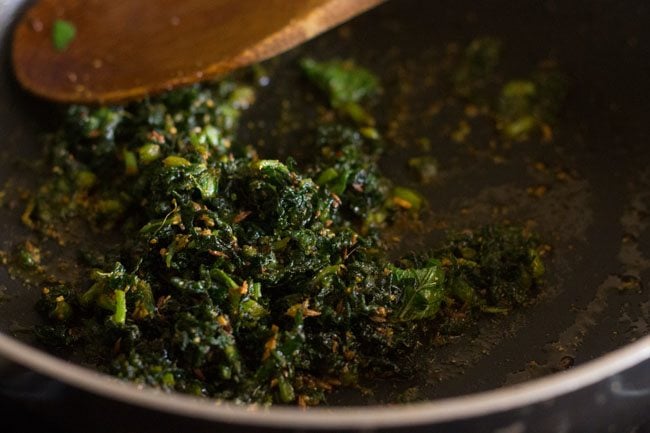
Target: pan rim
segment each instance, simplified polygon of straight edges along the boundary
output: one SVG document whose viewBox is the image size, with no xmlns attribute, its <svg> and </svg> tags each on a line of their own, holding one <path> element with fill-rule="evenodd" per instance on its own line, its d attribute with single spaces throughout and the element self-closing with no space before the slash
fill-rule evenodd
<svg viewBox="0 0 650 433">
<path fill-rule="evenodd" d="M 599 382 L 650 359 L 650 335 L 572 369 L 522 383 L 471 394 L 410 404 L 390 406 L 385 405 L 340 407 L 333 408 L 317 407 L 306 410 L 295 407 L 265 407 L 250 405 L 238 405 L 233 403 L 163 391 L 128 382 L 61 359 L 28 345 L 0 332 L 0 356 L 43 375 L 84 391 L 106 398 L 141 407 L 183 416 L 235 425 L 292 428 L 381 428 L 413 426 L 439 423 L 502 412 L 549 400 Z"/>
</svg>

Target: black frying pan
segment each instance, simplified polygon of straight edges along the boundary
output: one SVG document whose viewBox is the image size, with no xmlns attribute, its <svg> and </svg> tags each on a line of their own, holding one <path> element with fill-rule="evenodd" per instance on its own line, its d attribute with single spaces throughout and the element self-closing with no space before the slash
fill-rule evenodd
<svg viewBox="0 0 650 433">
<path fill-rule="evenodd" d="M 245 142 L 269 141 L 267 128 L 277 123 L 281 99 L 300 100 L 296 60 L 307 53 L 320 58 L 350 57 L 380 74 L 386 94 L 377 112 L 380 126 L 396 118 L 404 119 L 384 162 L 386 172 L 400 183 L 418 185 L 405 168 L 407 157 L 424 152 L 411 144 L 427 136 L 443 170 L 437 182 L 423 189 L 432 207 L 424 232 L 406 236 L 405 243 L 416 249 L 436 242 L 445 226 L 458 228 L 497 220 L 536 221 L 537 229 L 554 248 L 548 267 L 548 285 L 535 305 L 507 316 L 486 319 L 452 345 L 426 352 L 421 360 L 423 374 L 414 381 L 388 381 L 373 383 L 374 395 L 361 406 L 354 391 L 333 395 L 331 407 L 303 411 L 292 408 L 253 409 L 142 390 L 62 361 L 18 341 L 29 341 L 29 333 L 21 332 L 39 320 L 32 309 L 39 289 L 24 286 L 0 269 L 0 283 L 4 300 L 0 307 L 0 354 L 7 360 L 0 364 L 1 431 L 18 414 L 44 416 L 52 426 L 72 431 L 363 431 L 484 431 L 507 432 L 623 431 L 650 419 L 650 293 L 643 283 L 650 277 L 650 147 L 647 143 L 650 131 L 650 6 L 646 2 L 590 1 L 552 2 L 499 0 L 489 2 L 396 0 L 269 63 L 276 79 L 262 91 L 239 136 Z M 462 46 L 476 36 L 492 35 L 505 41 L 504 75 L 525 76 L 540 59 L 553 58 L 570 79 L 570 92 L 552 145 L 536 141 L 488 152 L 490 133 L 480 129 L 464 145 L 455 144 L 439 132 L 458 118 L 453 110 L 435 118 L 428 114 L 431 103 L 444 97 L 426 76 L 452 42 Z M 57 108 L 19 91 L 10 72 L 8 35 L 21 1 L 0 1 L 0 33 L 2 56 L 0 83 L 0 182 L 15 178 L 19 184 L 35 183 L 38 175 L 20 160 L 39 158 L 38 132 L 57 122 Z M 19 221 L 20 208 L 0 208 L 0 227 L 4 249 L 31 234 Z M 421 385 L 421 397 L 433 401 L 399 406 L 376 406 L 415 384 Z M 283 142 L 303 143 L 305 131 L 298 124 Z M 262 151 L 270 155 L 292 152 L 274 142 Z M 542 184 L 548 191 L 540 198 L 530 192 Z M 561 171 L 569 180 L 557 181 Z M 296 106 L 295 113 L 310 111 Z"/>
</svg>

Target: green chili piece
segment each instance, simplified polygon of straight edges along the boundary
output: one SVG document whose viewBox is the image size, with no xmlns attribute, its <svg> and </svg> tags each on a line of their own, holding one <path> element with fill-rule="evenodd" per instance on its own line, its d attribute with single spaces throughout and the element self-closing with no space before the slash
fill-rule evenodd
<svg viewBox="0 0 650 433">
<path fill-rule="evenodd" d="M 128 176 L 132 176 L 138 174 L 138 166 L 137 159 L 135 153 L 131 151 L 125 150 L 123 154 L 125 169 L 125 174 Z"/>
<path fill-rule="evenodd" d="M 403 187 L 395 187 L 392 192 L 394 197 L 400 200 L 399 204 L 403 207 L 411 208 L 415 210 L 420 209 L 424 201 L 424 199 L 420 194 L 413 190 L 409 188 Z"/>
<path fill-rule="evenodd" d="M 144 164 L 148 164 L 160 158 L 161 154 L 161 149 L 159 145 L 154 143 L 150 143 L 142 146 L 138 149 L 138 156 L 140 161 Z"/>
<path fill-rule="evenodd" d="M 283 403 L 292 403 L 295 399 L 295 392 L 293 387 L 289 381 L 282 374 L 278 378 L 278 387 L 280 398 Z"/>
<path fill-rule="evenodd" d="M 169 167 L 173 167 L 190 166 L 191 164 L 188 160 L 182 157 L 173 155 L 170 155 L 163 160 L 164 165 Z"/>
<path fill-rule="evenodd" d="M 125 324 L 127 310 L 126 303 L 126 298 L 125 291 L 118 289 L 114 291 L 115 305 L 115 311 L 112 317 L 113 321 L 118 324 Z"/>
<path fill-rule="evenodd" d="M 52 29 L 52 43 L 54 47 L 57 51 L 63 52 L 67 49 L 74 39 L 76 35 L 76 27 L 71 22 L 64 20 L 58 19 L 54 21 Z"/>
</svg>

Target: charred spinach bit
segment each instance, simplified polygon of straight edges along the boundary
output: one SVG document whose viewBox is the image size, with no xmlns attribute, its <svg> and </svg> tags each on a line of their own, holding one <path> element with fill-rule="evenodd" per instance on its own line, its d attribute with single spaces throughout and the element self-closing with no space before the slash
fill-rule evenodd
<svg viewBox="0 0 650 433">
<path fill-rule="evenodd" d="M 550 139 L 552 135 L 551 124 L 555 121 L 566 94 L 566 78 L 555 69 L 552 64 L 540 66 L 527 77 L 504 82 L 498 73 L 502 47 L 501 42 L 495 38 L 484 37 L 472 40 L 464 50 L 451 72 L 450 80 L 455 94 L 470 104 L 485 109 L 486 113 L 494 122 L 497 130 L 505 140 L 523 141 L 529 138 L 535 133 L 541 133 L 543 138 Z M 494 87 L 501 90 L 493 93 Z"/>
<path fill-rule="evenodd" d="M 554 121 L 560 108 L 561 103 L 566 93 L 566 83 L 564 78 L 555 71 L 539 71 L 527 80 L 515 80 L 507 82 L 502 88 L 499 98 L 497 110 L 497 127 L 505 137 L 517 140 L 527 139 L 531 133 L 548 127 L 550 123 Z"/>
<path fill-rule="evenodd" d="M 333 387 L 357 385 L 362 376 L 407 374 L 404 358 L 418 348 L 423 332 L 442 332 L 458 322 L 458 317 L 473 318 L 483 312 L 500 312 L 525 303 L 536 292 L 543 271 L 536 239 L 513 227 L 490 227 L 452 237 L 437 251 L 396 261 L 389 260 L 380 232 L 402 208 L 420 208 L 423 200 L 416 192 L 395 186 L 380 173 L 377 163 L 382 148 L 379 138 L 342 125 L 323 126 L 316 135 L 317 156 L 311 165 L 298 169 L 297 163 L 235 155 L 234 134 L 239 116 L 255 97 L 252 89 L 229 79 L 217 84 L 191 87 L 125 106 L 96 108 L 71 106 L 65 126 L 49 140 L 52 177 L 37 193 L 27 219 L 34 228 L 49 233 L 62 223 L 83 217 L 101 228 L 120 227 L 123 239 L 118 251 L 106 255 L 87 253 L 84 257 L 102 268 L 89 270 L 90 282 L 83 289 L 66 284 L 44 288 L 38 308 L 49 323 L 36 330 L 43 342 L 60 350 L 78 350 L 103 370 L 122 378 L 161 388 L 248 403 L 319 404 Z M 335 108 L 356 103 L 377 86 L 375 77 L 335 62 L 324 67 L 307 60 L 303 64 L 321 88 L 326 85 Z"/>
<path fill-rule="evenodd" d="M 458 65 L 452 77 L 452 81 L 456 91 L 460 96 L 476 99 L 480 101 L 486 96 L 484 92 L 486 87 L 494 76 L 494 72 L 498 65 L 500 60 L 502 48 L 501 42 L 497 39 L 489 37 L 485 37 L 472 40 L 465 49 Z"/>
<path fill-rule="evenodd" d="M 419 181 L 423 184 L 429 184 L 437 178 L 439 171 L 439 164 L 437 160 L 431 156 L 425 155 L 423 156 L 413 157 L 408 160 L 408 166 L 416 175 Z"/>
</svg>

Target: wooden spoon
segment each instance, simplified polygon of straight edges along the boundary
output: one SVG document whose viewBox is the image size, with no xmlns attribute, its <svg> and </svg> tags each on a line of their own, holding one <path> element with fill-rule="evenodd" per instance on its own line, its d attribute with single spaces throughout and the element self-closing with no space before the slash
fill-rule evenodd
<svg viewBox="0 0 650 433">
<path fill-rule="evenodd" d="M 15 29 L 13 43 L 13 63 L 16 76 L 25 88 L 40 96 L 62 102 L 93 103 L 119 102 L 210 78 L 265 59 L 291 48 L 342 22 L 375 6 L 384 0 L 45 0 L 41 0 L 26 11 Z M 55 48 L 53 41 L 53 26 L 60 19 L 72 24 L 77 33 L 66 48 Z"/>
</svg>

